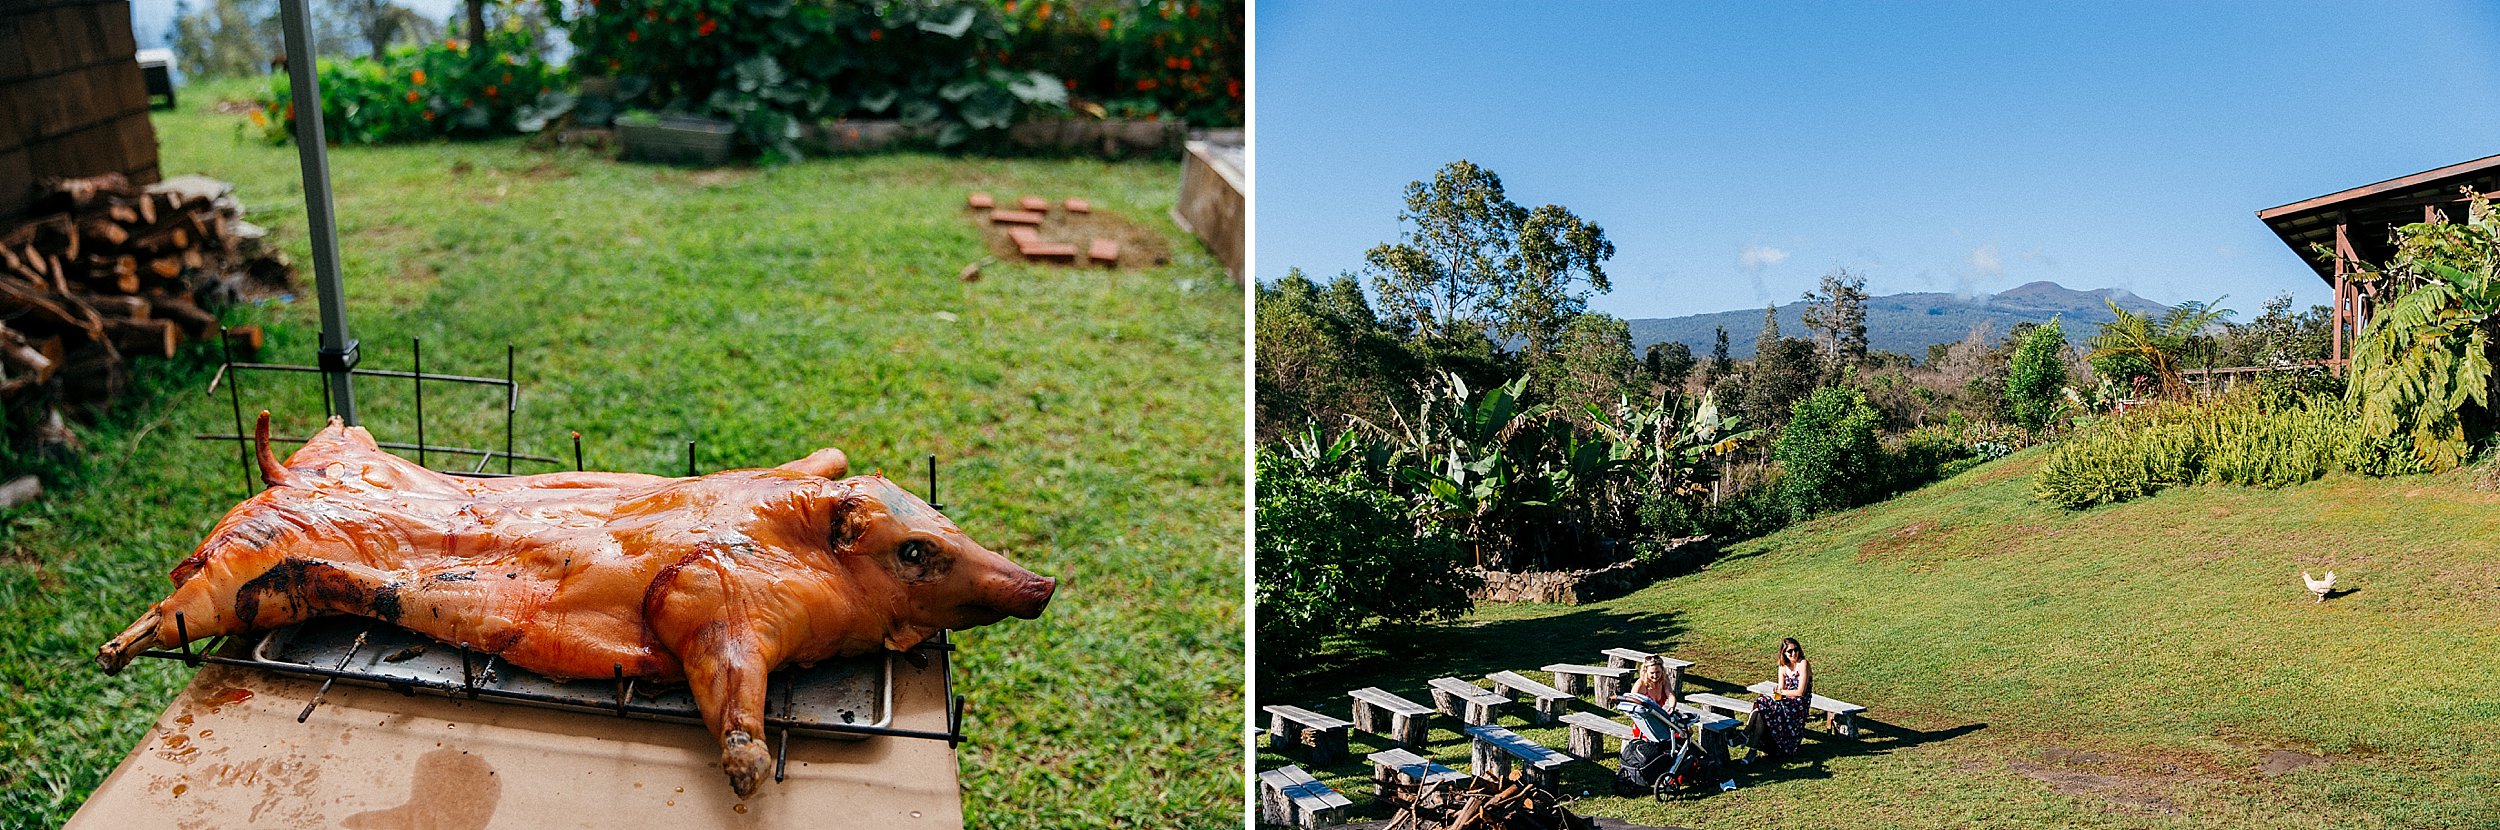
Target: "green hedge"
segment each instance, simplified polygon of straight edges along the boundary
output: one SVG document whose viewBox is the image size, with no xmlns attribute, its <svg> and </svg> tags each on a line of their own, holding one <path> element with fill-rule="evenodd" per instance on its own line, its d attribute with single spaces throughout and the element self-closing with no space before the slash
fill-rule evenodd
<svg viewBox="0 0 2500 830">
<path fill-rule="evenodd" d="M 2154 404 L 2086 426 L 2052 450 L 2034 480 L 2034 495 L 2043 501 L 2074 509 L 2138 499 L 2169 487 L 2214 483 L 2270 488 L 2308 482 L 2337 471 L 2381 476 L 2428 471 L 2391 439 L 2369 435 L 2341 399 L 2324 396 L 2294 397 L 2241 392 L 2218 400 Z"/>
</svg>

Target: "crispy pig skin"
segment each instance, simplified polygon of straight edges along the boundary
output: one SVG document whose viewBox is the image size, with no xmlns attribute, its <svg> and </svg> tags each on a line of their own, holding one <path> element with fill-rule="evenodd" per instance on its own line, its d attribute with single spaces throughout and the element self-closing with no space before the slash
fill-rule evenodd
<svg viewBox="0 0 2500 830">
<path fill-rule="evenodd" d="M 512 665 L 564 678 L 644 677 L 687 681 L 710 729 L 724 742 L 724 764 L 739 795 L 751 795 L 768 764 L 763 742 L 764 677 L 775 666 L 910 647 L 938 631 L 1039 616 L 1056 585 L 980 546 L 924 502 L 879 476 L 848 477 L 841 453 L 827 449 L 778 467 L 728 471 L 690 478 L 587 472 L 468 480 L 437 473 L 379 449 L 365 430 L 333 422 L 281 465 L 269 450 L 266 412 L 259 430 L 265 490 L 234 508 L 172 573 L 175 591 L 98 652 L 101 665 L 113 671 L 146 648 L 281 626 L 324 615 L 360 614 L 501 657 Z"/>
</svg>

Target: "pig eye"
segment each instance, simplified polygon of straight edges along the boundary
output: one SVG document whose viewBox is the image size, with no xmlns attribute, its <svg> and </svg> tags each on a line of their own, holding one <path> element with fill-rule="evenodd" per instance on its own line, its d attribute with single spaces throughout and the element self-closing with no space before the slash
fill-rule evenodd
<svg viewBox="0 0 2500 830">
<path fill-rule="evenodd" d="M 927 543 L 919 540 L 914 540 L 903 543 L 898 550 L 897 555 L 898 559 L 903 565 L 918 566 L 925 564 L 930 557 Z"/>
</svg>

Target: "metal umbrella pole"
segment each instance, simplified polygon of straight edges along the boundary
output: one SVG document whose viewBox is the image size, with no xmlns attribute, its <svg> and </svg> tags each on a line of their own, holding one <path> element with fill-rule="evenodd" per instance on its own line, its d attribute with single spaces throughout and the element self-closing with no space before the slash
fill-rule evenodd
<svg viewBox="0 0 2500 830">
<path fill-rule="evenodd" d="M 358 342 L 350 337 L 345 314 L 333 203 L 326 159 L 326 144 L 307 0 L 280 0 L 295 127 L 304 191 L 310 243 L 321 324 L 318 365 L 324 375 L 334 414 L 350 426 L 359 423 L 353 392 L 352 371 L 359 361 Z"/>
</svg>

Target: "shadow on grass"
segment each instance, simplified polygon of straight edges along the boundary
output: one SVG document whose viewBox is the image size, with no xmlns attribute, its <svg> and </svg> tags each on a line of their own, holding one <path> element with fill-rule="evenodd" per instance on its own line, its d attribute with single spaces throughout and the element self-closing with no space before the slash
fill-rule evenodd
<svg viewBox="0 0 2500 830">
<path fill-rule="evenodd" d="M 1845 737 L 1809 729 L 1797 755 L 1738 765 L 1735 770 L 1741 786 L 1762 786 L 1786 781 L 1830 778 L 1825 765 L 1831 758 L 1880 756 L 1926 744 L 1955 738 L 1987 728 L 1987 723 L 1973 723 L 1941 729 L 1923 731 L 1900 726 L 1862 720 L 1858 725 L 1859 738 Z"/>
<path fill-rule="evenodd" d="M 1552 663 L 1604 663 L 1603 649 L 1621 647 L 1672 653 L 1684 630 L 1675 611 L 1627 611 L 1587 607 L 1552 616 L 1529 619 L 1487 621 L 1470 625 L 1416 626 L 1388 629 L 1361 640 L 1339 640 L 1295 674 L 1277 673 L 1275 681 L 1260 686 L 1260 705 L 1333 699 L 1341 710 L 1348 690 L 1375 686 L 1423 703 L 1430 703 L 1429 679 L 1447 676 L 1473 681 L 1491 673 L 1506 670 L 1527 672 Z"/>
</svg>

